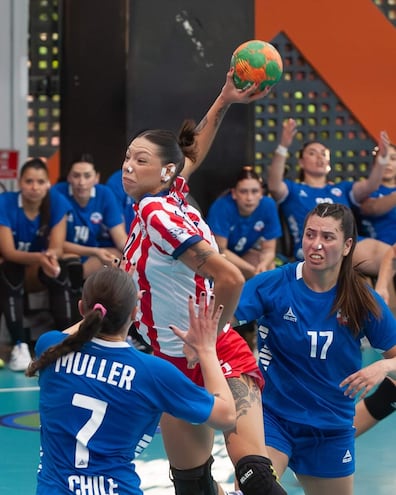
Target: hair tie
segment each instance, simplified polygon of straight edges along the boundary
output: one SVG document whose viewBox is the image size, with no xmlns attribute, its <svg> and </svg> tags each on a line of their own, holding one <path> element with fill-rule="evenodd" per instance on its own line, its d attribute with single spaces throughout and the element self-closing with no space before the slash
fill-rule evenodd
<svg viewBox="0 0 396 495">
<path fill-rule="evenodd" d="M 104 318 L 107 312 L 107 310 L 102 304 L 98 303 L 97 303 L 93 306 L 93 310 L 99 310 L 101 313 L 103 318 Z"/>
</svg>

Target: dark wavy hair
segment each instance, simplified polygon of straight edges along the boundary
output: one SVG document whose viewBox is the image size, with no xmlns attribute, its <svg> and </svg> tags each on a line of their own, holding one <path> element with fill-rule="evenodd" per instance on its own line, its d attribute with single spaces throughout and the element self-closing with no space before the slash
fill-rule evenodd
<svg viewBox="0 0 396 495">
<path fill-rule="evenodd" d="M 75 352 L 81 349 L 83 345 L 97 335 L 117 335 L 125 324 L 129 321 L 131 314 L 137 303 L 137 290 L 131 275 L 117 268 L 109 268 L 105 267 L 90 275 L 84 283 L 82 297 L 82 305 L 84 317 L 76 333 L 71 334 L 58 344 L 49 348 L 37 359 L 32 361 L 25 372 L 26 376 L 34 376 L 38 370 L 45 368 L 59 358 L 71 352 Z M 93 308 L 98 302 L 107 310 L 105 315 L 98 309 Z"/>
<path fill-rule="evenodd" d="M 263 187 L 263 182 L 262 177 L 257 174 L 254 169 L 252 165 L 246 165 L 242 167 L 242 168 L 238 173 L 234 182 L 234 188 L 240 182 L 247 179 L 252 179 L 257 180 Z"/>
<path fill-rule="evenodd" d="M 197 155 L 195 137 L 197 133 L 197 128 L 194 120 L 185 120 L 177 136 L 173 131 L 162 129 L 155 129 L 143 130 L 134 137 L 143 137 L 157 146 L 162 166 L 169 163 L 173 163 L 177 166 L 172 176 L 172 180 L 183 170 L 186 157 L 195 162 Z"/>
</svg>

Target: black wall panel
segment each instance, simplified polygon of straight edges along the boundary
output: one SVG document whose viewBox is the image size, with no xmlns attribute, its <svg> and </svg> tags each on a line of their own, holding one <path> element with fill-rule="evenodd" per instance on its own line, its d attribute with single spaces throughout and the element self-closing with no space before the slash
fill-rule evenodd
<svg viewBox="0 0 396 495">
<path fill-rule="evenodd" d="M 129 45 L 127 99 L 128 103 L 127 132 L 130 138 L 141 128 L 162 127 L 177 131 L 185 118 L 192 118 L 199 122 L 219 92 L 224 83 L 233 50 L 242 42 L 254 37 L 254 19 L 253 0 L 199 0 L 175 0 L 162 2 L 157 0 L 131 0 L 129 19 Z M 234 105 L 227 114 L 213 146 L 202 167 L 192 177 L 190 183 L 192 193 L 204 211 L 212 200 L 229 185 L 239 168 L 248 162 L 254 163 L 253 105 Z"/>
<path fill-rule="evenodd" d="M 61 174 L 65 174 L 73 157 L 83 151 L 92 153 L 104 180 L 121 164 L 127 143 L 139 129 L 151 127 L 163 127 L 177 131 L 185 118 L 201 119 L 224 83 L 233 50 L 242 42 L 254 37 L 254 0 L 167 0 L 63 0 L 61 16 L 63 29 L 62 36 L 61 79 Z M 191 190 L 204 211 L 215 197 L 230 184 L 240 167 L 254 161 L 253 105 L 233 105 L 227 114 L 213 146 L 202 167 L 191 179 Z"/>
<path fill-rule="evenodd" d="M 127 0 L 64 0 L 61 4 L 62 35 L 61 79 L 61 176 L 66 173 L 73 158 L 82 152 L 92 153 L 98 168 L 101 172 L 103 180 L 121 164 L 125 150 L 126 136 L 126 74 Z"/>
</svg>

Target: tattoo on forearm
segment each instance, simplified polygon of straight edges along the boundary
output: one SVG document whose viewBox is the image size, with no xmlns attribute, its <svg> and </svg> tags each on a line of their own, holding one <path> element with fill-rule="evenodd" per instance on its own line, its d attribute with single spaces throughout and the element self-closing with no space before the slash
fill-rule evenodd
<svg viewBox="0 0 396 495">
<path fill-rule="evenodd" d="M 211 279 L 213 278 L 211 274 L 205 273 L 201 271 L 201 270 L 203 266 L 206 262 L 208 258 L 214 254 L 214 253 L 215 252 L 210 249 L 206 249 L 201 247 L 202 246 L 195 245 L 190 248 L 194 251 L 195 255 L 195 259 L 197 263 L 197 271 L 198 269 L 200 275 L 204 277 L 204 278 Z"/>
<path fill-rule="evenodd" d="M 215 118 L 215 126 L 218 127 L 222 121 L 227 110 L 227 107 L 223 107 L 218 110 L 218 111 Z"/>
<path fill-rule="evenodd" d="M 216 129 L 221 123 L 228 108 L 228 106 L 224 106 L 226 107 L 221 107 L 216 113 L 214 120 L 214 125 Z M 199 123 L 195 129 L 195 131 L 198 135 L 208 124 L 208 119 L 206 114 L 205 116 Z"/>
<path fill-rule="evenodd" d="M 204 127 L 206 127 L 208 120 L 206 114 L 205 116 L 196 127 L 195 130 L 195 131 L 197 134 L 201 132 Z"/>
</svg>

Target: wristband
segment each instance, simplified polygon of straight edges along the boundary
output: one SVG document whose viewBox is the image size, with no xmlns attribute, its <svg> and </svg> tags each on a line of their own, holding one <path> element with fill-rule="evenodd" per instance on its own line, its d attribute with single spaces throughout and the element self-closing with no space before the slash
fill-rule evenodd
<svg viewBox="0 0 396 495">
<path fill-rule="evenodd" d="M 388 161 L 388 157 L 387 156 L 383 157 L 382 155 L 377 155 L 376 158 L 377 161 L 380 166 L 384 166 L 387 165 Z"/>
<path fill-rule="evenodd" d="M 276 153 L 284 157 L 287 157 L 288 155 L 288 149 L 284 146 L 280 144 L 279 144 L 275 150 L 275 154 Z"/>
</svg>

